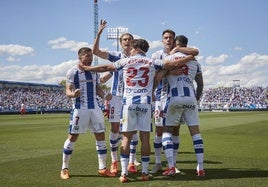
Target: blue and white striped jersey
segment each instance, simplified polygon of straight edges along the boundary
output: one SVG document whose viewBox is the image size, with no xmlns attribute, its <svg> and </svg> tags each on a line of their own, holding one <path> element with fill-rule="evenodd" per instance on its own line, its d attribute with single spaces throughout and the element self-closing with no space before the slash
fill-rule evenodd
<svg viewBox="0 0 268 187">
<path fill-rule="evenodd" d="M 122 71 L 115 71 L 117 72 L 113 72 L 113 76 L 111 88 L 111 94 L 117 96 L 123 96 L 124 85 L 123 82 L 123 75 Z M 108 52 L 108 60 L 113 63 L 119 60 L 127 57 L 126 55 L 121 52 Z"/>
<path fill-rule="evenodd" d="M 183 69 L 183 74 L 178 76 L 172 75 L 168 75 L 167 77 L 170 88 L 170 91 L 169 96 L 172 97 L 178 96 L 183 97 L 187 96 L 190 97 L 195 97 L 194 79 L 195 79 L 196 74 L 201 73 L 202 73 L 200 64 L 196 61 L 189 61 L 182 67 Z M 179 57 L 187 56 L 185 54 L 178 52 L 174 54 L 167 57 L 168 60 L 173 60 Z"/>
<path fill-rule="evenodd" d="M 149 103 L 150 105 L 152 98 L 152 92 L 154 77 L 156 69 L 161 68 L 162 68 L 163 64 L 163 60 L 154 60 L 143 55 L 138 54 L 128 58 L 122 59 L 114 63 L 115 68 L 118 70 L 122 69 L 123 73 L 124 87 L 123 104 L 132 104 Z"/>
<path fill-rule="evenodd" d="M 96 85 L 101 83 L 100 82 L 100 78 L 98 73 L 87 71 L 81 71 L 76 65 L 70 69 L 69 70 L 66 75 L 67 79 L 65 80 L 69 83 L 74 84 L 75 88 L 76 89 L 80 89 L 81 93 L 80 97 L 76 98 L 72 98 L 73 106 L 73 108 L 80 109 L 93 109 L 97 107 L 99 107 L 98 104 L 96 97 Z"/>
<path fill-rule="evenodd" d="M 156 89 L 155 91 L 154 89 L 156 101 L 164 100 L 167 99 L 168 95 L 169 87 L 168 82 L 166 77 L 162 78 L 159 84 Z M 163 60 L 169 55 L 163 48 L 162 50 L 156 51 L 156 52 L 152 54 L 152 58 L 154 59 Z"/>
<path fill-rule="evenodd" d="M 163 77 L 160 82 L 156 88 L 156 89 L 154 93 L 155 93 L 155 97 L 156 101 L 162 101 L 166 99 L 167 99 L 169 91 L 169 86 L 168 82 L 167 77 Z"/>
</svg>

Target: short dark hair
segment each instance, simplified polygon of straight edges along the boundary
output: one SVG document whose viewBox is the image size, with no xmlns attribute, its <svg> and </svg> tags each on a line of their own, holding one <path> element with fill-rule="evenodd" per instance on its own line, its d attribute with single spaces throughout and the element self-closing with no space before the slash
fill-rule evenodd
<svg viewBox="0 0 268 187">
<path fill-rule="evenodd" d="M 170 29 L 167 29 L 162 32 L 162 37 L 165 33 L 169 33 L 172 34 L 175 39 L 175 37 L 176 35 L 174 31 Z"/>
<path fill-rule="evenodd" d="M 186 36 L 182 35 L 178 35 L 178 37 L 177 35 L 175 39 L 176 45 L 182 46 L 180 47 L 187 47 L 188 42 L 188 38 Z M 177 43 L 178 41 L 178 44 Z"/>
<path fill-rule="evenodd" d="M 87 47 L 83 47 L 78 50 L 78 55 L 80 55 L 82 53 L 86 52 L 90 52 L 93 50 L 91 48 Z"/>
<path fill-rule="evenodd" d="M 144 52 L 146 53 L 148 51 L 149 47 L 149 46 L 148 42 L 144 39 L 133 39 L 131 43 L 131 46 L 135 49 L 139 48 Z"/>
</svg>

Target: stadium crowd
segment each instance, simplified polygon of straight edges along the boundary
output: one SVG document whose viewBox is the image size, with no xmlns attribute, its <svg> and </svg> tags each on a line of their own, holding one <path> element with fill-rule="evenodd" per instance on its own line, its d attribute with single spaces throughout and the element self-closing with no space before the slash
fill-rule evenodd
<svg viewBox="0 0 268 187">
<path fill-rule="evenodd" d="M 16 112 L 20 110 L 21 105 L 22 101 L 26 106 L 26 111 L 50 111 L 69 110 L 71 107 L 71 101 L 66 97 L 64 88 L 62 87 L 50 89 L 51 88 L 31 88 L 13 87 L 8 88 L 0 88 L 0 112 L 8 112 L 12 111 Z M 201 100 L 199 104 L 199 109 L 207 109 L 211 110 L 216 109 L 267 109 L 268 92 L 268 88 L 260 87 L 254 87 L 250 88 L 242 87 L 220 87 L 218 88 L 211 88 L 204 91 Z"/>
<path fill-rule="evenodd" d="M 21 104 L 24 103 L 26 107 L 26 111 L 37 111 L 35 112 L 42 111 L 48 111 L 67 110 L 71 108 L 71 101 L 66 97 L 64 88 L 62 87 L 56 88 L 58 89 L 52 88 L 29 88 L 15 87 L 11 87 L 9 88 L 0 88 L 0 112 L 19 111 L 20 111 L 21 107 Z"/>
<path fill-rule="evenodd" d="M 218 88 L 212 88 L 205 91 L 203 93 L 199 106 L 199 108 L 204 109 L 212 109 L 210 110 L 217 109 L 266 109 L 267 107 L 268 88 L 260 87 L 253 87 L 249 88 L 243 87 L 220 87 Z"/>
</svg>

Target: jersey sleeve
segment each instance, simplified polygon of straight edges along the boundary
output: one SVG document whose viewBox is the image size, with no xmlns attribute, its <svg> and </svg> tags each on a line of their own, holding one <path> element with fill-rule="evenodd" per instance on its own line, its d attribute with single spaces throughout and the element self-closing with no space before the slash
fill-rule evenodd
<svg viewBox="0 0 268 187">
<path fill-rule="evenodd" d="M 163 69 L 164 63 L 164 61 L 162 60 L 154 59 L 153 62 L 154 66 L 156 70 Z"/>
<path fill-rule="evenodd" d="M 115 62 L 119 60 L 121 58 L 121 54 L 117 52 L 108 52 L 108 60 L 111 62 Z"/>
<path fill-rule="evenodd" d="M 69 69 L 66 74 L 66 82 L 68 83 L 72 83 L 73 85 L 74 81 L 74 73 L 73 69 Z"/>
<path fill-rule="evenodd" d="M 129 59 L 125 58 L 126 59 L 121 59 L 117 61 L 114 63 L 113 64 L 116 70 L 120 70 L 121 69 L 125 66 Z"/>
<path fill-rule="evenodd" d="M 158 59 L 162 60 L 163 58 L 163 56 L 159 53 L 161 52 L 156 52 L 152 54 L 151 58 L 154 59 Z"/>
</svg>

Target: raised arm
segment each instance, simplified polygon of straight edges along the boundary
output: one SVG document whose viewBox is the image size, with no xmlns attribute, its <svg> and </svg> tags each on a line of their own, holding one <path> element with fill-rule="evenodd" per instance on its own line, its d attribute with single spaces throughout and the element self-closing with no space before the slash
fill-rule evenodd
<svg viewBox="0 0 268 187">
<path fill-rule="evenodd" d="M 98 32 L 95 40 L 93 46 L 93 54 L 103 59 L 108 59 L 108 52 L 106 51 L 100 50 L 99 45 L 100 37 L 103 31 L 106 26 L 106 22 L 107 23 L 105 20 L 101 20 Z"/>
</svg>

